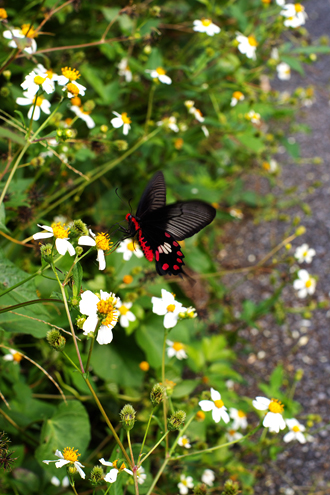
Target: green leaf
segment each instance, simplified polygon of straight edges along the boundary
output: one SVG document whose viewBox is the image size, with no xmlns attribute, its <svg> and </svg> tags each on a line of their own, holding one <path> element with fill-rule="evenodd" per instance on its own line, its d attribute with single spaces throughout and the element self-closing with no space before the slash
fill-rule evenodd
<svg viewBox="0 0 330 495">
<path fill-rule="evenodd" d="M 174 387 L 173 393 L 171 397 L 175 398 L 179 398 L 183 397 L 188 396 L 192 393 L 198 384 L 195 380 L 184 380 L 184 381 L 178 384 Z"/>
<path fill-rule="evenodd" d="M 241 143 L 249 149 L 256 153 L 258 153 L 264 150 L 265 149 L 265 145 L 263 141 L 259 138 L 257 138 L 252 134 L 247 132 L 243 134 L 238 134 L 236 137 Z"/>
<path fill-rule="evenodd" d="M 24 138 L 20 135 L 15 133 L 8 129 L 3 127 L 0 127 L 0 138 L 2 138 L 6 140 L 10 140 L 16 142 L 16 143 L 22 145 L 20 146 L 25 146 L 26 142 Z"/>
<path fill-rule="evenodd" d="M 74 296 L 78 296 L 80 292 L 82 284 L 83 274 L 83 269 L 80 263 L 78 263 L 80 262 L 76 263 L 73 269 L 73 281 L 74 283 L 72 288 Z"/>
<path fill-rule="evenodd" d="M 5 224 L 6 220 L 6 215 L 4 203 L 1 203 L 0 208 L 0 230 L 4 231 L 4 232 L 8 233 L 10 232 L 7 228 Z"/>
<path fill-rule="evenodd" d="M 281 59 L 282 61 L 287 63 L 290 67 L 298 72 L 303 76 L 305 73 L 302 65 L 298 59 L 296 58 L 285 55 L 282 55 Z"/>
<path fill-rule="evenodd" d="M 152 315 L 148 320 L 146 325 L 141 325 L 139 329 L 135 333 L 137 343 L 146 354 L 148 363 L 153 367 L 157 369 L 161 366 L 162 358 L 162 351 L 164 331 L 163 326 L 163 317 L 155 315 Z"/>
<path fill-rule="evenodd" d="M 202 343 L 202 347 L 206 360 L 210 362 L 214 362 L 220 359 L 224 359 L 224 351 L 227 343 L 225 337 L 221 335 L 213 336 L 209 339 L 210 338 L 203 338 Z"/>
</svg>

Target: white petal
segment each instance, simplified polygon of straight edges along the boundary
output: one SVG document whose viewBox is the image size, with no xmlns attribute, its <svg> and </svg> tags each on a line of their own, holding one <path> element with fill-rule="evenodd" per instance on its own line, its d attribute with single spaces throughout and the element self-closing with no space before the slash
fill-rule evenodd
<svg viewBox="0 0 330 495">
<path fill-rule="evenodd" d="M 96 244 L 95 240 L 93 239 L 89 236 L 81 236 L 78 241 L 78 245 L 89 246 L 95 246 Z"/>
<path fill-rule="evenodd" d="M 74 464 L 82 479 L 85 479 L 85 475 L 86 476 L 84 472 L 81 468 L 82 465 L 81 465 L 77 460 Z"/>
<path fill-rule="evenodd" d="M 99 261 L 99 270 L 104 270 L 106 268 L 106 264 L 104 252 L 104 251 L 100 249 L 96 252 L 98 253 L 97 258 L 98 263 Z"/>
<path fill-rule="evenodd" d="M 92 314 L 87 318 L 83 325 L 83 330 L 85 335 L 88 335 L 89 332 L 94 332 L 98 323 L 98 318 L 97 314 Z"/>
<path fill-rule="evenodd" d="M 62 75 L 60 75 L 59 77 L 58 75 L 58 79 L 57 81 L 60 86 L 62 86 L 68 83 L 69 81 L 70 80 L 66 77 Z"/>
<path fill-rule="evenodd" d="M 201 406 L 202 411 L 206 411 L 207 412 L 213 410 L 214 406 L 214 405 L 213 401 L 207 400 L 201 400 L 199 403 L 200 408 Z"/>
<path fill-rule="evenodd" d="M 167 311 L 167 307 L 163 299 L 156 297 L 152 297 L 151 301 L 153 305 L 153 310 L 152 308 L 153 313 L 157 314 L 158 315 L 165 315 Z"/>
<path fill-rule="evenodd" d="M 113 127 L 118 128 L 122 126 L 124 124 L 122 118 L 117 117 L 112 119 L 110 120 L 112 121 L 110 121 L 113 126 Z"/>
<path fill-rule="evenodd" d="M 176 325 L 178 320 L 178 316 L 171 312 L 170 312 L 166 314 L 165 314 L 163 323 L 165 328 L 172 328 Z"/>
<path fill-rule="evenodd" d="M 31 105 L 33 103 L 33 99 L 31 98 L 25 98 L 19 97 L 16 99 L 16 103 L 19 105 Z"/>
<path fill-rule="evenodd" d="M 116 481 L 118 473 L 118 469 L 114 469 L 116 468 L 112 469 L 111 469 L 109 473 L 108 472 L 104 478 L 105 481 L 110 483 L 114 483 Z"/>
<path fill-rule="evenodd" d="M 221 410 L 219 408 L 215 407 L 214 407 L 212 411 L 212 416 L 213 420 L 217 423 L 220 421 L 221 417 Z"/>
<path fill-rule="evenodd" d="M 258 410 L 267 410 L 270 403 L 271 402 L 270 399 L 264 397 L 258 396 L 252 403 L 254 407 Z"/>
<path fill-rule="evenodd" d="M 221 416 L 224 422 L 227 423 L 230 421 L 229 415 L 228 414 L 226 410 L 225 411 L 225 407 L 224 407 L 220 408 L 220 410 Z"/>
<path fill-rule="evenodd" d="M 108 466 L 112 466 L 113 464 L 113 463 L 109 461 L 105 461 L 104 458 L 102 458 L 98 461 L 102 464 Z"/>
<path fill-rule="evenodd" d="M 83 292 L 81 296 L 81 300 L 79 304 L 79 308 L 81 313 L 89 316 L 93 314 L 96 314 L 97 310 L 97 304 L 100 300 L 98 296 L 95 295 L 92 291 L 88 290 Z"/>
<path fill-rule="evenodd" d="M 221 394 L 217 391 L 215 389 L 211 388 L 210 393 L 211 391 L 211 397 L 213 401 L 220 400 L 221 398 Z"/>
<path fill-rule="evenodd" d="M 61 459 L 57 461 L 56 462 L 55 464 L 56 468 L 60 468 L 69 463 L 70 463 L 70 461 L 63 459 Z"/>
<path fill-rule="evenodd" d="M 295 436 L 294 432 L 292 431 L 288 432 L 285 436 L 284 434 L 283 441 L 287 443 L 293 440 L 294 440 Z"/>
<path fill-rule="evenodd" d="M 33 235 L 34 240 L 50 238 L 51 237 L 53 237 L 53 234 L 51 233 L 37 233 Z"/>
<path fill-rule="evenodd" d="M 113 339 L 113 333 L 111 329 L 103 325 L 101 325 L 98 332 L 97 339 L 96 339 L 99 344 L 102 345 L 111 343 L 111 342 Z"/>
</svg>

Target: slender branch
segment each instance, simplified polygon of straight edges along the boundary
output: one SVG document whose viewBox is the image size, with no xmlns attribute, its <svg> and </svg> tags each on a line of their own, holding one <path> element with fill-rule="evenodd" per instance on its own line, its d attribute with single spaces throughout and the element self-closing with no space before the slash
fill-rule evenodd
<svg viewBox="0 0 330 495">
<path fill-rule="evenodd" d="M 166 346 L 166 342 L 168 334 L 168 330 L 166 328 L 164 331 L 164 336 L 162 354 L 162 384 L 165 388 L 165 362 Z M 163 411 L 164 425 L 164 429 L 165 435 L 167 432 L 167 398 L 165 394 L 163 401 Z M 166 436 L 165 454 L 165 458 L 167 455 L 169 446 L 168 441 L 168 437 Z"/>
<path fill-rule="evenodd" d="M 35 300 L 27 301 L 25 302 L 10 306 L 0 309 L 0 315 L 1 313 L 10 312 L 8 311 L 12 312 L 13 309 L 18 309 L 18 308 L 27 306 L 44 302 L 53 302 L 62 303 L 64 302 L 58 299 L 37 299 Z"/>
<path fill-rule="evenodd" d="M 22 428 L 11 418 L 0 408 L 0 414 L 15 428 L 22 434 L 25 436 L 32 442 L 36 445 L 40 444 L 39 443 L 39 442 L 35 440 L 35 439 L 25 432 L 23 428 Z"/>
<path fill-rule="evenodd" d="M 168 430 L 152 448 L 141 460 L 139 463 L 140 466 L 148 457 L 167 436 L 169 433 L 169 431 Z"/>
<path fill-rule="evenodd" d="M 25 246 L 32 248 L 35 247 L 31 244 L 25 243 L 21 241 L 19 241 L 13 238 L 7 234 L 1 231 L 0 230 L 0 235 L 1 235 L 7 239 L 12 242 L 20 245 Z"/>
<path fill-rule="evenodd" d="M 14 175 L 21 160 L 28 148 L 29 148 L 30 144 L 28 141 L 22 149 L 16 160 L 14 165 L 9 176 L 3 189 L 0 198 L 0 205 L 1 205 L 5 196 L 12 179 Z"/>
<path fill-rule="evenodd" d="M 141 447 L 138 460 L 138 464 L 140 465 L 140 461 L 139 460 L 143 452 L 143 450 L 147 436 L 150 426 L 151 420 L 153 416 L 153 411 L 154 413 L 155 408 L 153 408 L 150 414 L 148 422 L 145 433 Z"/>
</svg>

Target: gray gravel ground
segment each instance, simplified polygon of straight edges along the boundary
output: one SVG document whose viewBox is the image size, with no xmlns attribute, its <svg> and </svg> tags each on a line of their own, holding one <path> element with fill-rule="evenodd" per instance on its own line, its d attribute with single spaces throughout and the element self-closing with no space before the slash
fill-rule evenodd
<svg viewBox="0 0 330 495">
<path fill-rule="evenodd" d="M 312 185 L 314 181 L 322 181 L 322 186 L 308 194 L 306 201 L 312 209 L 312 216 L 306 218 L 298 207 L 289 210 L 291 215 L 298 213 L 303 219 L 302 223 L 307 229 L 306 234 L 293 242 L 296 247 L 306 241 L 317 253 L 312 263 L 303 267 L 319 277 L 315 296 L 316 301 L 329 300 L 330 280 L 330 217 L 329 213 L 330 193 L 330 63 L 329 56 L 323 56 L 315 64 L 306 67 L 306 76 L 293 75 L 290 81 L 280 81 L 273 83 L 279 91 L 292 90 L 298 86 L 305 87 L 312 84 L 315 88 L 315 103 L 309 108 L 304 108 L 297 117 L 298 122 L 306 124 L 311 128 L 311 134 L 298 134 L 294 136 L 301 148 L 301 156 L 307 160 L 305 165 L 297 165 L 284 153 L 277 157 L 282 169 L 280 180 L 285 188 L 298 186 L 298 194 Z M 282 364 L 292 377 L 297 369 L 303 369 L 304 375 L 296 390 L 295 398 L 303 405 L 301 418 L 310 413 L 319 414 L 322 418 L 321 426 L 330 423 L 330 311 L 319 310 L 314 313 L 310 326 L 306 326 L 301 315 L 292 315 L 284 326 L 276 326 L 271 319 L 263 321 L 263 331 L 247 330 L 243 335 L 252 343 L 254 351 L 244 358 L 245 369 L 250 369 L 247 380 L 249 393 L 260 394 L 255 377 L 263 375 L 266 381 L 276 364 Z M 266 467 L 266 474 L 255 487 L 255 494 L 270 495 L 282 493 L 286 495 L 319 494 L 330 495 L 330 451 L 329 446 L 330 428 L 315 434 L 315 441 L 302 446 L 298 443 L 290 443 L 278 460 Z M 226 265 L 232 263 L 237 266 L 246 266 L 262 259 L 281 239 L 286 226 L 283 222 L 272 222 L 256 225 L 251 221 L 244 220 L 230 225 L 226 232 L 230 243 L 224 246 L 225 252 L 222 262 Z M 323 35 L 330 35 L 330 0 L 311 0 L 304 3 L 309 17 L 306 26 L 313 40 Z M 259 301 L 271 294 L 267 275 L 259 275 L 242 284 L 233 294 L 238 310 L 243 299 Z M 302 307 L 302 301 L 297 298 L 294 289 L 289 286 L 284 293 L 285 300 L 293 307 Z M 239 277 L 228 274 L 224 279 L 225 284 L 232 286 Z M 311 159 L 317 155 L 323 159 L 323 165 L 313 165 Z M 248 255 L 254 255 L 257 261 L 249 262 Z"/>
</svg>

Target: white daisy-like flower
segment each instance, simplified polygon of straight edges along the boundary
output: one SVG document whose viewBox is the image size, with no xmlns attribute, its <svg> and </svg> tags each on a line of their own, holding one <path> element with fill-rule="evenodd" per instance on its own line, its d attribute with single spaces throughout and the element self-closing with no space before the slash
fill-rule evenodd
<svg viewBox="0 0 330 495">
<path fill-rule="evenodd" d="M 178 441 L 178 445 L 187 449 L 191 448 L 191 445 L 189 440 L 187 436 L 186 435 L 182 435 L 179 439 Z"/>
<path fill-rule="evenodd" d="M 47 69 L 41 64 L 37 64 L 37 68 L 36 66 L 35 71 L 38 75 L 43 75 L 41 76 L 46 77 L 53 83 L 57 81 L 59 77 L 59 75 L 55 73 L 52 69 Z"/>
<path fill-rule="evenodd" d="M 204 133 L 205 137 L 209 137 L 209 132 L 206 126 L 204 125 L 202 125 L 201 128 L 202 132 Z"/>
<path fill-rule="evenodd" d="M 188 110 L 189 110 L 194 107 L 195 102 L 191 100 L 186 100 L 184 103 L 184 104 Z"/>
<path fill-rule="evenodd" d="M 221 399 L 221 394 L 212 387 L 210 391 L 212 400 L 203 400 L 198 403 L 203 412 L 212 411 L 212 417 L 217 424 L 222 418 L 225 423 L 228 423 L 230 420 L 229 416 L 227 412 L 227 408 L 225 407 L 223 402 Z"/>
<path fill-rule="evenodd" d="M 58 450 L 55 451 L 55 455 L 61 459 L 57 460 L 43 460 L 44 463 L 48 465 L 51 462 L 55 462 L 56 468 L 60 468 L 65 465 L 70 464 L 74 465 L 81 477 L 81 478 L 85 479 L 85 474 L 83 470 L 84 466 L 77 460 L 79 456 L 78 451 L 73 448 L 66 447 L 62 452 Z"/>
<path fill-rule="evenodd" d="M 215 475 L 213 470 L 209 469 L 205 469 L 201 477 L 201 481 L 208 486 L 212 487 L 215 479 Z"/>
<path fill-rule="evenodd" d="M 261 115 L 253 110 L 250 110 L 249 112 L 245 114 L 245 118 L 254 124 L 259 125 L 261 121 Z"/>
<path fill-rule="evenodd" d="M 283 62 L 279 63 L 276 68 L 278 77 L 281 80 L 289 80 L 291 77 L 291 71 L 290 67 L 287 63 Z"/>
<path fill-rule="evenodd" d="M 145 474 L 145 470 L 142 465 L 137 470 L 137 478 L 138 484 L 140 484 L 142 485 L 145 481 L 147 477 L 147 474 Z"/>
<path fill-rule="evenodd" d="M 88 335 L 90 332 L 94 333 L 98 323 L 101 321 L 101 325 L 98 330 L 97 341 L 100 345 L 109 344 L 113 338 L 112 328 L 116 325 L 119 316 L 119 312 L 116 306 L 118 299 L 113 293 L 108 293 L 101 290 L 99 296 L 88 290 L 82 293 L 79 305 L 80 312 L 88 317 L 85 321 L 82 328 L 84 332 L 84 335 Z"/>
<path fill-rule="evenodd" d="M 190 112 L 193 116 L 194 114 L 195 119 L 199 121 L 200 122 L 204 122 L 205 119 L 204 118 L 202 112 L 198 109 L 194 107 L 191 107 L 189 110 L 189 114 Z"/>
<path fill-rule="evenodd" d="M 145 70 L 145 72 L 150 73 L 150 76 L 154 79 L 158 79 L 161 83 L 169 85 L 172 83 L 172 79 L 168 76 L 166 75 L 166 71 L 161 67 L 156 68 L 158 69 L 152 70 Z"/>
<path fill-rule="evenodd" d="M 276 0 L 276 4 L 280 6 L 284 6 L 285 4 L 285 0 Z"/>
<path fill-rule="evenodd" d="M 50 481 L 50 483 L 57 487 L 61 486 L 64 488 L 68 487 L 70 485 L 70 481 L 68 476 L 65 476 L 62 481 L 62 482 L 55 476 L 53 476 Z"/>
<path fill-rule="evenodd" d="M 127 261 L 131 258 L 133 254 L 137 257 L 139 258 L 143 257 L 143 253 L 140 248 L 138 244 L 131 239 L 125 239 L 125 240 L 121 242 L 119 246 L 116 250 L 117 253 L 121 253 L 123 254 L 123 258 L 126 262 Z"/>
<path fill-rule="evenodd" d="M 117 116 L 111 120 L 111 123 L 115 128 L 119 128 L 123 126 L 123 135 L 127 135 L 131 127 L 130 125 L 131 121 L 132 120 L 128 117 L 126 112 L 120 114 L 114 111 L 112 113 Z"/>
<path fill-rule="evenodd" d="M 128 60 L 127 58 L 123 58 L 117 66 L 118 68 L 118 73 L 119 75 L 124 77 L 126 81 L 127 82 L 131 82 L 133 77 L 133 76 L 128 64 Z"/>
<path fill-rule="evenodd" d="M 21 29 L 17 28 L 10 29 L 3 32 L 3 38 L 11 40 L 8 44 L 9 47 L 14 48 L 21 48 L 24 44 L 23 51 L 29 54 L 35 53 L 37 50 L 37 46 L 36 42 L 34 38 L 35 34 L 35 30 L 28 24 L 23 24 Z M 24 43 L 19 41 L 24 39 Z"/>
<path fill-rule="evenodd" d="M 177 486 L 178 486 L 180 494 L 180 495 L 184 495 L 188 494 L 189 489 L 194 487 L 193 479 L 191 476 L 187 476 L 183 474 L 181 474 L 180 477 L 180 481 Z"/>
<path fill-rule="evenodd" d="M 284 407 L 277 399 L 270 399 L 263 397 L 258 396 L 253 402 L 253 406 L 258 410 L 265 411 L 263 410 L 268 410 L 263 421 L 263 427 L 269 427 L 269 431 L 278 433 L 280 429 L 283 430 L 286 426 L 282 414 Z"/>
<path fill-rule="evenodd" d="M 27 115 L 30 120 L 33 114 L 33 120 L 35 121 L 39 120 L 41 114 L 41 110 L 49 116 L 51 103 L 42 96 L 31 96 L 29 92 L 23 92 L 24 98 L 22 97 L 17 98 L 16 101 L 17 104 L 23 106 L 27 105 L 31 105 Z M 34 104 L 36 99 L 37 99 L 35 108 L 33 113 Z"/>
<path fill-rule="evenodd" d="M 174 356 L 178 359 L 180 360 L 185 359 L 188 357 L 185 351 L 185 345 L 179 342 L 174 342 L 170 340 L 165 341 L 169 347 L 167 349 L 167 354 L 169 358 L 173 357 Z"/>
<path fill-rule="evenodd" d="M 93 247 L 95 246 L 97 250 L 97 260 L 99 263 L 99 270 L 103 270 L 106 268 L 106 264 L 104 252 L 109 251 L 112 244 L 109 239 L 109 235 L 105 233 L 100 233 L 96 235 L 89 228 L 90 236 L 81 236 L 78 241 L 78 245 Z"/>
<path fill-rule="evenodd" d="M 118 301 L 116 305 L 116 307 L 119 311 L 120 315 L 119 322 L 122 327 L 126 328 L 128 327 L 130 322 L 132 322 L 136 320 L 136 316 L 130 311 L 130 307 L 131 309 L 133 303 L 131 302 L 125 302 L 123 303 L 119 298 Z"/>
<path fill-rule="evenodd" d="M 313 248 L 309 248 L 308 244 L 305 243 L 299 247 L 297 247 L 294 256 L 297 259 L 298 263 L 304 263 L 302 262 L 310 263 L 312 262 L 312 258 L 315 256 L 316 252 Z"/>
<path fill-rule="evenodd" d="M 278 164 L 276 160 L 272 159 L 268 162 L 269 161 L 264 161 L 262 164 L 263 169 L 270 173 L 274 173 L 278 171 Z"/>
<path fill-rule="evenodd" d="M 234 91 L 232 95 L 231 103 L 230 104 L 232 107 L 237 105 L 238 102 L 244 100 L 244 94 L 242 92 L 238 91 Z"/>
<path fill-rule="evenodd" d="M 17 364 L 22 360 L 23 356 L 22 354 L 17 351 L 13 350 L 14 349 L 9 349 L 9 354 L 7 354 L 3 356 L 3 360 L 8 361 L 12 361 L 16 364 Z"/>
<path fill-rule="evenodd" d="M 308 295 L 310 295 L 314 294 L 316 287 L 316 280 L 312 277 L 310 275 L 307 270 L 303 269 L 302 269 L 298 271 L 298 279 L 296 279 L 293 283 L 293 285 L 294 289 L 298 291 L 298 294 L 297 294 L 299 298 L 304 298 Z"/>
<path fill-rule="evenodd" d="M 76 115 L 78 117 L 84 121 L 89 129 L 91 129 L 95 127 L 95 123 L 89 112 L 84 111 L 81 105 L 77 105 L 73 104 L 70 108 L 70 110 L 74 112 Z M 73 97 L 71 101 L 78 99 L 80 97 Z"/>
<path fill-rule="evenodd" d="M 308 439 L 303 433 L 306 429 L 304 425 L 300 424 L 295 418 L 291 418 L 286 420 L 286 423 L 290 431 L 283 437 L 284 442 L 289 442 L 295 440 L 299 441 L 299 443 L 304 444 Z"/>
<path fill-rule="evenodd" d="M 229 411 L 230 418 L 233 419 L 233 423 L 232 427 L 236 430 L 240 428 L 244 429 L 248 426 L 246 414 L 241 410 L 237 410 L 236 408 L 230 408 Z"/>
<path fill-rule="evenodd" d="M 124 463 L 119 467 L 117 467 L 118 460 L 112 461 L 114 462 L 106 461 L 105 461 L 104 458 L 100 459 L 100 463 L 106 466 L 109 466 L 113 468 L 106 475 L 103 480 L 110 483 L 114 483 L 117 479 L 118 474 L 123 471 L 133 476 L 133 472 L 126 468 L 125 464 Z"/>
<path fill-rule="evenodd" d="M 231 429 L 229 429 L 226 433 L 226 437 L 229 442 L 240 440 L 243 436 L 242 434 L 233 428 Z"/>
<path fill-rule="evenodd" d="M 66 227 L 59 222 L 57 223 L 53 223 L 51 227 L 44 225 L 37 225 L 41 228 L 47 231 L 46 233 L 37 233 L 33 235 L 34 240 L 45 239 L 55 237 L 55 244 L 57 251 L 60 253 L 58 254 L 65 255 L 67 251 L 71 257 L 75 255 L 75 249 L 68 239 L 69 239 L 68 235 L 70 231 L 69 228 L 64 228 Z"/>
<path fill-rule="evenodd" d="M 248 58 L 256 60 L 256 49 L 258 45 L 258 43 L 253 35 L 251 35 L 247 37 L 237 32 L 236 39 L 239 44 L 238 45 L 238 49 L 241 53 L 246 55 Z"/>
<path fill-rule="evenodd" d="M 177 124 L 177 120 L 175 116 L 170 116 L 172 117 L 165 118 L 160 121 L 157 122 L 158 127 L 159 126 L 163 126 L 167 128 L 172 130 L 174 132 L 179 132 L 179 128 Z"/>
<path fill-rule="evenodd" d="M 218 26 L 214 24 L 211 20 L 206 18 L 202 18 L 201 20 L 194 20 L 193 25 L 193 30 L 197 32 L 205 33 L 210 36 L 214 36 L 214 34 L 219 34 L 221 30 Z"/>
<path fill-rule="evenodd" d="M 55 90 L 55 86 L 53 82 L 48 78 L 46 73 L 40 74 L 33 70 L 26 76 L 21 86 L 27 92 L 30 97 L 35 95 L 41 87 L 47 94 L 52 94 Z"/>
<path fill-rule="evenodd" d="M 67 96 L 70 98 L 80 95 L 85 95 L 86 88 L 77 82 L 77 80 L 80 76 L 79 71 L 75 69 L 71 69 L 71 67 L 66 67 L 61 69 L 62 75 L 58 77 L 58 83 L 60 86 L 64 86 L 63 91 L 67 91 Z"/>
<path fill-rule="evenodd" d="M 229 211 L 229 213 L 232 217 L 240 219 L 242 219 L 244 216 L 241 210 L 237 208 L 231 208 Z"/>
<path fill-rule="evenodd" d="M 185 310 L 180 302 L 176 301 L 174 295 L 164 289 L 161 290 L 162 298 L 152 297 L 152 301 L 153 307 L 152 311 L 158 315 L 164 315 L 164 321 L 163 323 L 165 328 L 172 328 L 176 325 L 179 318 L 179 313 Z"/>
<path fill-rule="evenodd" d="M 285 5 L 284 4 L 283 9 L 280 13 L 285 18 L 284 22 L 284 26 L 288 27 L 297 28 L 305 24 L 307 17 L 304 6 L 299 3 L 292 4 L 294 3 L 289 3 Z"/>
</svg>

